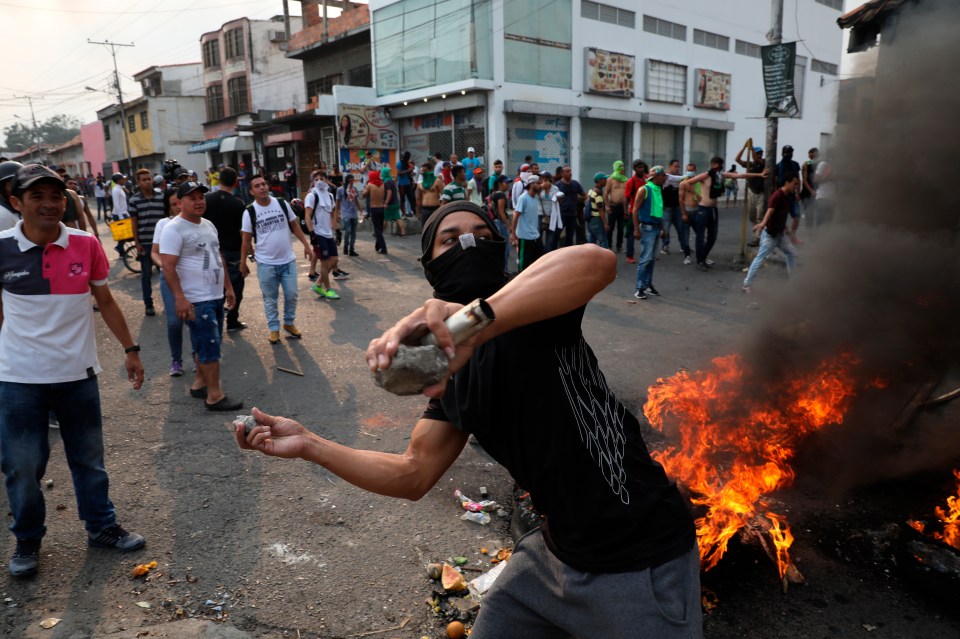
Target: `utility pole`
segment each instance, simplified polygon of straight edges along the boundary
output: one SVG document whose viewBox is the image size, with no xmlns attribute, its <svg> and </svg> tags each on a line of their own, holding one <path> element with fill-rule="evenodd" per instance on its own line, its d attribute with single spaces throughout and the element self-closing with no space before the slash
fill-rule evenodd
<svg viewBox="0 0 960 639">
<path fill-rule="evenodd" d="M 14 99 L 23 99 L 27 100 L 30 109 L 34 146 L 35 151 L 39 153 L 39 131 L 35 117 L 34 110 L 32 103 L 33 97 L 31 96 L 14 96 Z M 31 151 L 30 160 L 32 164 L 34 158 L 34 151 Z M 41 95 L 38 99 L 42 99 Z"/>
<path fill-rule="evenodd" d="M 765 147 L 766 167 L 770 172 L 766 180 L 765 191 L 767 198 L 771 195 L 777 187 L 776 164 L 776 156 L 778 144 L 778 117 L 768 117 L 766 123 L 766 136 Z M 771 45 L 782 44 L 783 0 L 772 0 L 771 11 L 771 29 L 767 35 L 768 41 Z"/>
<path fill-rule="evenodd" d="M 116 59 L 116 47 L 132 47 L 136 45 L 132 44 L 119 44 L 108 41 L 98 42 L 92 41 L 88 39 L 87 43 L 109 46 L 113 60 L 115 85 L 119 101 L 119 106 L 121 114 L 121 128 L 125 147 L 128 173 L 133 173 L 132 157 L 130 147 L 127 118 L 126 116 Z"/>
</svg>

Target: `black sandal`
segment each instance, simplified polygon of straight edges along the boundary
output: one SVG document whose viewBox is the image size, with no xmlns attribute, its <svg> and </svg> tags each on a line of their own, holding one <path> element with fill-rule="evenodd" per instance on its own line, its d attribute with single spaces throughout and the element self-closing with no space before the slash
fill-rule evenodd
<svg viewBox="0 0 960 639">
<path fill-rule="evenodd" d="M 237 410 L 243 407 L 242 401 L 235 401 L 231 400 L 226 395 L 220 400 L 213 404 L 205 403 L 206 409 L 213 411 L 232 411 Z"/>
<path fill-rule="evenodd" d="M 195 389 L 191 388 L 190 390 L 190 394 L 192 398 L 207 399 L 207 387 L 205 386 L 199 389 Z"/>
</svg>

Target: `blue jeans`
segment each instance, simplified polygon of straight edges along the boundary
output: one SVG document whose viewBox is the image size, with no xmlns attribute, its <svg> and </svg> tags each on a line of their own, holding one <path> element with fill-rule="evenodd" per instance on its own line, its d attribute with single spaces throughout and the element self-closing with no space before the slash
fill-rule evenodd
<svg viewBox="0 0 960 639">
<path fill-rule="evenodd" d="M 222 250 L 223 258 L 226 263 L 227 273 L 233 288 L 235 296 L 235 303 L 226 314 L 226 320 L 228 328 L 240 323 L 239 316 L 239 310 L 243 297 L 245 283 L 245 279 L 240 271 L 241 257 L 240 251 L 230 251 Z"/>
<path fill-rule="evenodd" d="M 591 217 L 587 225 L 587 242 L 597 244 L 603 248 L 609 248 L 607 238 L 607 234 L 604 228 L 602 219 L 599 217 Z"/>
<path fill-rule="evenodd" d="M 146 308 L 153 308 L 152 287 L 152 275 L 154 267 L 151 257 L 152 244 L 141 244 L 144 252 L 139 257 L 141 268 L 141 284 L 142 298 Z"/>
<path fill-rule="evenodd" d="M 664 225 L 665 237 L 663 240 L 663 248 L 668 248 L 670 244 L 670 231 L 672 225 L 676 230 L 680 247 L 685 256 L 690 256 L 689 237 L 689 227 L 683 220 L 682 211 L 679 205 L 672 207 L 664 207 Z"/>
<path fill-rule="evenodd" d="M 652 285 L 653 272 L 656 261 L 656 251 L 661 231 L 660 226 L 642 223 L 640 225 L 640 255 L 637 266 L 636 287 L 639 290 L 644 290 Z"/>
<path fill-rule="evenodd" d="M 102 213 L 105 217 L 107 211 L 106 202 L 106 197 L 96 197 L 97 207 L 97 215 L 99 220 Z"/>
<path fill-rule="evenodd" d="M 164 311 L 167 328 L 167 337 L 172 361 L 182 362 L 183 324 L 185 323 L 177 316 L 175 303 L 175 299 L 166 282 L 164 277 L 161 276 L 159 287 L 161 296 L 164 306 Z"/>
<path fill-rule="evenodd" d="M 779 249 L 785 255 L 788 273 L 792 273 L 795 263 L 796 255 L 796 251 L 792 242 L 786 235 L 786 233 L 782 233 L 778 236 L 772 236 L 764 229 L 761 234 L 759 250 L 750 267 L 743 283 L 743 287 L 749 287 L 754 279 L 759 269 L 766 260 L 775 249 Z"/>
<path fill-rule="evenodd" d="M 191 345 L 199 363 L 204 364 L 212 363 L 221 360 L 221 343 L 224 319 L 224 298 L 216 299 L 193 304 L 194 312 L 194 319 L 187 322 L 190 331 Z"/>
<path fill-rule="evenodd" d="M 693 225 L 696 237 L 695 243 L 696 257 L 697 264 L 704 264 L 710 252 L 716 241 L 718 232 L 718 211 L 716 207 L 709 207 L 699 206 L 693 220 Z"/>
<path fill-rule="evenodd" d="M 344 254 L 354 253 L 358 222 L 357 218 L 342 219 L 343 235 L 343 244 Z"/>
<path fill-rule="evenodd" d="M 506 223 L 500 220 L 495 220 L 495 225 L 499 233 L 504 239 L 506 244 L 505 249 L 504 272 L 509 272 L 509 262 L 511 250 L 509 239 L 509 229 Z"/>
<path fill-rule="evenodd" d="M 41 539 L 45 533 L 45 503 L 41 484 L 50 454 L 48 435 L 49 413 L 53 413 L 59 421 L 64 450 L 73 480 L 79 518 L 84 521 L 86 530 L 94 534 L 115 523 L 115 508 L 108 495 L 109 481 L 104 465 L 101 406 L 97 378 L 93 376 L 78 381 L 50 384 L 24 384 L 12 382 L 0 382 L 0 459 L 13 521 L 11 529 L 17 539 Z"/>
<path fill-rule="evenodd" d="M 298 298 L 297 283 L 297 265 L 295 259 L 287 264 L 279 265 L 267 265 L 258 263 L 257 268 L 259 281 L 268 324 L 268 331 L 280 331 L 280 323 L 278 313 L 278 300 L 279 288 L 282 287 L 284 299 L 283 312 L 283 325 L 294 325 Z"/>
</svg>

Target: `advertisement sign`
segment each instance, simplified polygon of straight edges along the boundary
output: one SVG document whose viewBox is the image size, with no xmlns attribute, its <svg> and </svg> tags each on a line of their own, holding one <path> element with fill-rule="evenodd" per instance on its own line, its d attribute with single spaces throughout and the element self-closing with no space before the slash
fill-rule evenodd
<svg viewBox="0 0 960 639">
<path fill-rule="evenodd" d="M 354 105 L 338 104 L 338 137 L 340 149 L 370 149 L 397 148 L 399 136 L 396 124 L 387 115 L 383 108 Z"/>
<path fill-rule="evenodd" d="M 796 101 L 795 94 L 794 75 L 796 55 L 796 42 L 761 46 L 761 55 L 763 78 L 767 104 L 764 117 L 796 117 L 799 113 L 799 108 Z"/>
<path fill-rule="evenodd" d="M 595 48 L 585 48 L 585 92 L 620 97 L 634 97 L 635 57 L 631 55 L 617 53 Z"/>
<path fill-rule="evenodd" d="M 731 74 L 704 69 L 696 69 L 697 89 L 694 98 L 696 107 L 723 110 L 730 110 Z"/>
<path fill-rule="evenodd" d="M 351 173 L 360 177 L 361 183 L 366 183 L 367 174 L 371 171 L 379 171 L 383 167 L 389 167 L 396 178 L 397 149 L 369 149 L 365 150 L 341 148 L 339 152 L 340 168 L 343 173 Z"/>
</svg>

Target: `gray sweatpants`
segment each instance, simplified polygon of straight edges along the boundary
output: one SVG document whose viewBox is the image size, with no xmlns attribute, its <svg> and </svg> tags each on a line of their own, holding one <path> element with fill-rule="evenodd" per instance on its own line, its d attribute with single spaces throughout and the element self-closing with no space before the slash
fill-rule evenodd
<svg viewBox="0 0 960 639">
<path fill-rule="evenodd" d="M 658 566 L 635 572 L 602 574 L 580 572 L 564 564 L 548 550 L 539 528 L 521 538 L 509 563 L 485 597 L 470 639 L 595 639 L 625 638 L 676 639 L 699 639 L 703 638 L 699 580 L 700 570 L 697 546 L 682 556 Z"/>
</svg>

